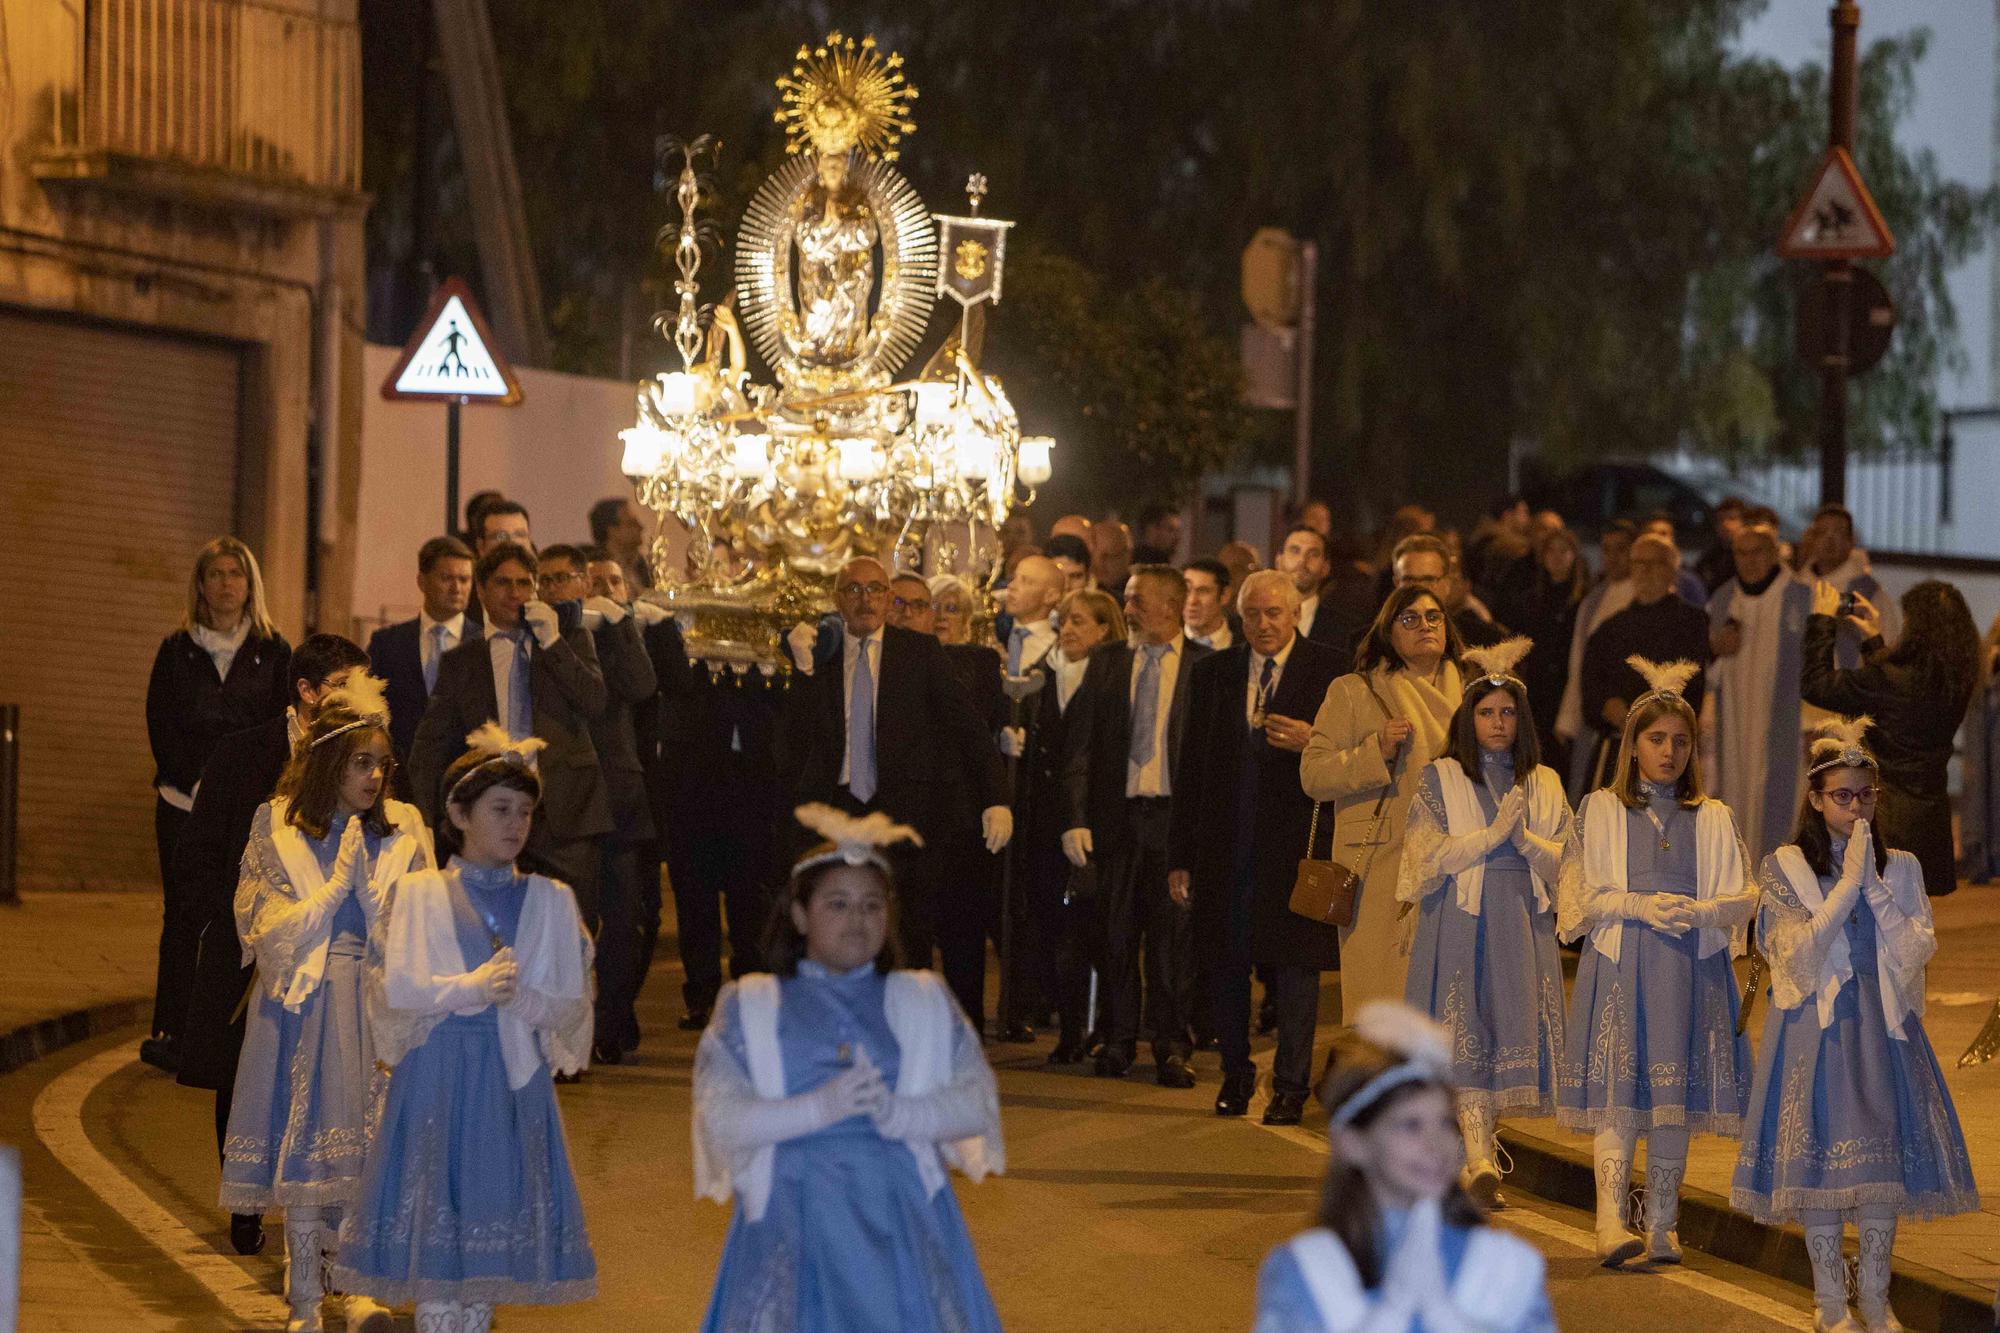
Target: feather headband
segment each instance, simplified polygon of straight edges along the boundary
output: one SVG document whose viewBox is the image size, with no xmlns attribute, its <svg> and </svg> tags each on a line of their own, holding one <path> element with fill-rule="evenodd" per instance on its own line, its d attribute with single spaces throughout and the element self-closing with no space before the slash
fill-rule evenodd
<svg viewBox="0 0 2000 1333">
<path fill-rule="evenodd" d="M 1450 1082 L 1453 1071 L 1449 1031 L 1427 1015 L 1400 1001 L 1376 1000 L 1361 1007 L 1354 1027 L 1355 1035 L 1399 1059 L 1355 1091 L 1330 1112 L 1332 1124 L 1346 1126 L 1396 1088 L 1412 1082 L 1429 1081 Z"/>
<path fill-rule="evenodd" d="M 1864 740 L 1866 733 L 1874 724 L 1873 718 L 1865 715 L 1851 718 L 1833 717 L 1822 721 L 1815 729 L 1817 734 L 1811 743 L 1809 776 L 1837 767 L 1879 768 L 1878 762 L 1865 746 Z"/>
<path fill-rule="evenodd" d="M 347 732 L 363 727 L 387 725 L 390 715 L 385 681 L 359 670 L 349 672 L 338 685 L 328 690 L 321 698 L 318 705 L 320 711 L 343 712 L 353 715 L 353 720 L 330 730 L 311 741 L 309 748 L 316 748 L 323 743 Z"/>
<path fill-rule="evenodd" d="M 1534 647 L 1532 638 L 1516 635 L 1488 647 L 1467 649 L 1462 658 L 1477 670 L 1479 675 L 1472 683 L 1484 682 L 1496 686 L 1508 681 L 1523 684 L 1515 669 Z"/>
<path fill-rule="evenodd" d="M 814 849 L 794 865 L 793 874 L 797 875 L 818 866 L 837 861 L 856 866 L 870 864 L 887 872 L 889 868 L 883 849 L 905 841 L 921 847 L 924 841 L 912 827 L 894 822 L 886 813 L 877 811 L 863 816 L 853 816 L 824 803 L 809 803 L 795 808 L 795 817 L 803 826 L 822 837 L 828 845 Z"/>
<path fill-rule="evenodd" d="M 1701 665 L 1687 660 L 1659 663 L 1635 654 L 1626 658 L 1626 663 L 1644 679 L 1648 687 L 1648 693 L 1633 701 L 1634 710 L 1642 702 L 1655 697 L 1679 700 L 1687 687 L 1701 672 Z"/>
<path fill-rule="evenodd" d="M 465 737 L 468 751 L 482 756 L 480 762 L 468 767 L 452 785 L 446 796 L 447 803 L 451 802 L 460 788 L 476 773 L 496 764 L 503 764 L 527 772 L 538 772 L 537 755 L 548 743 L 542 738 L 531 736 L 516 741 L 505 728 L 495 721 L 488 721 Z"/>
</svg>

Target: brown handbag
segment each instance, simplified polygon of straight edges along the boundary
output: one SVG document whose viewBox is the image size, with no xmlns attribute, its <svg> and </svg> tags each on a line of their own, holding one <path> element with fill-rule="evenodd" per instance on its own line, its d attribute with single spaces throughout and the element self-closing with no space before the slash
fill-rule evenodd
<svg viewBox="0 0 2000 1333">
<path fill-rule="evenodd" d="M 1401 756 L 1390 768 L 1390 782 L 1384 786 L 1373 813 L 1376 823 L 1367 858 L 1357 871 L 1332 858 L 1331 835 L 1328 860 L 1313 859 L 1321 803 L 1314 803 L 1305 856 L 1298 861 L 1293 888 L 1288 903 L 1289 910 L 1307 919 L 1341 928 L 1351 927 L 1355 922 L 1361 889 L 1380 843 L 1381 827 L 1387 802 L 1394 789 Z M 1387 718 L 1391 714 L 1370 683 L 1368 691 Z"/>
</svg>

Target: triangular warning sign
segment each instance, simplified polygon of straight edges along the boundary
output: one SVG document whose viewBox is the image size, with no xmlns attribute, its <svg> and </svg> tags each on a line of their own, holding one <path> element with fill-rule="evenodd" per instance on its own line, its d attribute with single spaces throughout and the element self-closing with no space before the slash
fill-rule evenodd
<svg viewBox="0 0 2000 1333">
<path fill-rule="evenodd" d="M 382 387 L 384 398 L 435 400 L 513 405 L 521 401 L 521 388 L 512 370 L 498 352 L 470 291 L 462 279 L 448 278 L 433 293 L 428 310 Z"/>
<path fill-rule="evenodd" d="M 1842 147 L 1832 147 L 1827 154 L 1810 190 L 1785 224 L 1776 253 L 1786 259 L 1840 260 L 1889 257 L 1894 251 L 1894 238 L 1849 155 Z"/>
</svg>

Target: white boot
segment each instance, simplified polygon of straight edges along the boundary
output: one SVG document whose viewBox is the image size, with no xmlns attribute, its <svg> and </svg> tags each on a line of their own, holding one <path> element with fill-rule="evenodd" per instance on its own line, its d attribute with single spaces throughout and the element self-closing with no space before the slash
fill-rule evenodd
<svg viewBox="0 0 2000 1333">
<path fill-rule="evenodd" d="M 1645 1195 L 1645 1223 L 1647 1235 L 1647 1258 L 1654 1263 L 1681 1263 L 1684 1255 L 1676 1232 L 1680 1192 L 1685 1170 L 1688 1136 L 1684 1129 L 1655 1129 L 1649 1133 Z"/>
<path fill-rule="evenodd" d="M 392 1333 L 394 1326 L 393 1314 L 389 1309 L 366 1296 L 357 1294 L 344 1295 L 344 1311 L 347 1333 Z"/>
<path fill-rule="evenodd" d="M 461 1333 L 489 1333 L 493 1317 L 493 1306 L 489 1304 L 473 1304 L 465 1306 L 461 1326 Z"/>
<path fill-rule="evenodd" d="M 1499 1189 L 1501 1177 L 1496 1161 L 1495 1144 L 1495 1113 L 1490 1103 L 1476 1103 L 1469 1097 L 1461 1097 L 1458 1108 L 1458 1117 L 1466 1153 L 1463 1183 L 1469 1195 L 1485 1208 L 1495 1210 L 1506 1207 Z"/>
<path fill-rule="evenodd" d="M 1626 1226 L 1625 1212 L 1630 1180 L 1632 1140 L 1617 1130 L 1605 1129 L 1596 1135 L 1593 1147 L 1596 1176 L 1596 1253 L 1604 1267 L 1618 1267 L 1642 1253 L 1646 1245 Z"/>
<path fill-rule="evenodd" d="M 1897 1226 L 1895 1215 L 1872 1215 L 1864 1209 L 1857 1219 L 1859 1250 L 1857 1270 L 1857 1307 L 1868 1333 L 1902 1333 L 1903 1328 L 1888 1304 L 1888 1293 L 1891 1277 L 1891 1257 Z"/>
<path fill-rule="evenodd" d="M 320 1307 L 326 1292 L 324 1255 L 326 1227 L 317 1215 L 295 1217 L 288 1213 L 285 1223 L 287 1259 L 287 1297 L 290 1313 L 286 1333 L 324 1333 Z"/>
<path fill-rule="evenodd" d="M 1842 1227 L 1838 1213 L 1829 1213 L 1831 1221 L 1818 1220 L 1805 1222 L 1804 1233 L 1812 1269 L 1816 1309 L 1814 1327 L 1816 1333 L 1862 1333 L 1861 1326 L 1849 1312 L 1847 1297 L 1847 1267 L 1842 1251 Z"/>
<path fill-rule="evenodd" d="M 461 1333 L 465 1308 L 457 1302 L 447 1301 L 424 1301 L 416 1303 L 415 1312 L 415 1333 Z"/>
</svg>

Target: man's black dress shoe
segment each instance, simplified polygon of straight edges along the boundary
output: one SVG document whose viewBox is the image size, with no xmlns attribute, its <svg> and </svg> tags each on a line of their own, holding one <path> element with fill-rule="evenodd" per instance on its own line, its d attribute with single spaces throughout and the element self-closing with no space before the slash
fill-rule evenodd
<svg viewBox="0 0 2000 1333">
<path fill-rule="evenodd" d="M 1215 1100 L 1215 1112 L 1218 1116 L 1237 1117 L 1245 1115 L 1256 1086 L 1257 1076 L 1253 1070 L 1249 1072 L 1224 1074 L 1222 1087 Z"/>
<path fill-rule="evenodd" d="M 230 1237 L 232 1248 L 240 1255 L 250 1256 L 260 1253 L 265 1247 L 265 1236 L 261 1214 L 236 1213 L 231 1215 L 230 1226 Z"/>
<path fill-rule="evenodd" d="M 1079 1063 L 1086 1057 L 1082 1041 L 1076 1038 L 1063 1038 L 1058 1041 L 1049 1058 L 1049 1063 L 1066 1065 Z"/>
<path fill-rule="evenodd" d="M 1130 1069 L 1134 1058 L 1106 1045 L 1096 1056 L 1094 1068 L 1096 1075 L 1103 1077 L 1122 1078 Z"/>
<path fill-rule="evenodd" d="M 178 1042 L 172 1035 L 161 1033 L 143 1040 L 140 1046 L 139 1057 L 142 1062 L 169 1074 L 177 1074 L 181 1063 Z"/>
<path fill-rule="evenodd" d="M 1210 1034 L 1196 1034 L 1192 1045 L 1196 1051 L 1220 1051 L 1220 1039 L 1218 1035 Z"/>
<path fill-rule="evenodd" d="M 1196 1080 L 1184 1057 L 1177 1055 L 1169 1055 L 1157 1062 L 1157 1083 L 1163 1087 L 1183 1089 L 1195 1087 Z"/>
<path fill-rule="evenodd" d="M 1261 1122 L 1267 1125 L 1296 1125 L 1300 1123 L 1306 1094 L 1302 1092 L 1275 1091 L 1267 1106 Z"/>
<path fill-rule="evenodd" d="M 1031 1044 L 1037 1039 L 1035 1027 L 1024 1021 L 1017 1020 L 1003 1025 L 1000 1038 L 1007 1043 L 1018 1044 Z"/>
<path fill-rule="evenodd" d="M 592 1063 L 598 1065 L 619 1065 L 624 1057 L 624 1048 L 621 1043 L 600 1041 L 593 1043 L 592 1056 Z"/>
<path fill-rule="evenodd" d="M 676 1023 L 680 1031 L 701 1031 L 705 1029 L 709 1021 L 710 1011 L 706 1009 L 700 1010 L 690 1010 Z"/>
</svg>

